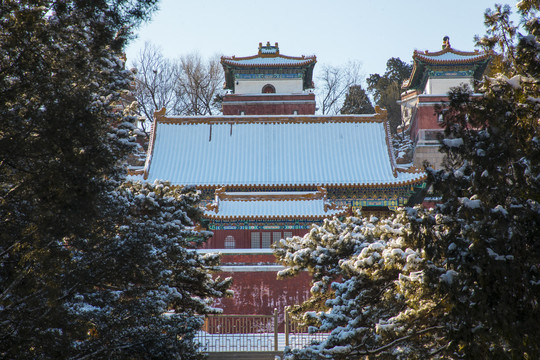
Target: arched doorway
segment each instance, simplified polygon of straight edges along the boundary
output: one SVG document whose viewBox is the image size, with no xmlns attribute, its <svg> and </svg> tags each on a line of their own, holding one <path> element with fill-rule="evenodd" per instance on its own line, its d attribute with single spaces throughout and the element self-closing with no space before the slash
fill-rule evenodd
<svg viewBox="0 0 540 360">
<path fill-rule="evenodd" d="M 270 84 L 266 84 L 262 89 L 262 93 L 275 93 L 276 91 L 274 86 Z"/>
</svg>

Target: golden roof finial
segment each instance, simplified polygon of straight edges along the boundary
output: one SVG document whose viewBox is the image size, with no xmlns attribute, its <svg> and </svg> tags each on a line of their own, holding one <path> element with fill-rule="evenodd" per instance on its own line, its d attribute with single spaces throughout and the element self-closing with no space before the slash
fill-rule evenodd
<svg viewBox="0 0 540 360">
<path fill-rule="evenodd" d="M 444 36 L 443 41 L 442 49 L 451 48 L 449 37 L 450 36 Z"/>
</svg>

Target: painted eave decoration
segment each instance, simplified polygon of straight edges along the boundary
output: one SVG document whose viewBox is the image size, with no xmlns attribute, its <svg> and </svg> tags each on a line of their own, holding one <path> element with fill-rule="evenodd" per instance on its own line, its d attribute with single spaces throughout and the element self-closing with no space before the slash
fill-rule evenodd
<svg viewBox="0 0 540 360">
<path fill-rule="evenodd" d="M 166 180 L 175 185 L 192 185 L 202 188 L 234 187 L 239 188 L 284 188 L 291 189 L 308 186 L 355 187 L 399 186 L 419 183 L 425 180 L 426 173 L 417 169 L 405 171 L 396 168 L 385 110 L 377 108 L 377 113 L 370 115 L 300 116 L 263 115 L 259 116 L 170 117 L 166 117 L 164 109 L 155 115 L 144 173 L 145 181 Z"/>
<path fill-rule="evenodd" d="M 347 207 L 333 204 L 328 201 L 326 189 L 319 187 L 317 191 L 311 192 L 227 192 L 222 188 L 217 189 L 215 193 L 215 201 L 207 206 L 204 213 L 204 217 L 215 220 L 239 220 L 296 219 L 305 219 L 316 220 L 336 216 L 338 217 L 346 215 L 348 211 Z"/>
<path fill-rule="evenodd" d="M 312 88 L 313 67 L 317 61 L 315 55 L 307 56 L 302 55 L 298 57 L 292 56 L 281 55 L 279 51 L 278 43 L 272 46 L 269 42 L 264 46 L 259 42 L 259 50 L 257 54 L 245 57 L 225 56 L 221 56 L 221 63 L 224 69 L 226 82 L 224 88 L 234 90 L 234 70 L 241 70 L 274 69 L 278 71 L 285 68 L 293 68 L 302 69 L 304 76 L 304 88 Z"/>
</svg>

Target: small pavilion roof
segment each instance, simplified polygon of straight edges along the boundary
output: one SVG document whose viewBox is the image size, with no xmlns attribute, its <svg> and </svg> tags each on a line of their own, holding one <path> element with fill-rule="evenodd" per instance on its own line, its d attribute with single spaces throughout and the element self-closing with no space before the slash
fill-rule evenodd
<svg viewBox="0 0 540 360">
<path fill-rule="evenodd" d="M 417 61 L 421 61 L 425 63 L 434 64 L 445 65 L 472 64 L 482 62 L 486 60 L 490 57 L 490 53 L 482 52 L 477 50 L 472 52 L 466 52 L 457 50 L 450 47 L 448 47 L 440 51 L 432 52 L 426 51 L 422 52 L 415 50 L 413 54 L 413 59 Z"/>
<path fill-rule="evenodd" d="M 233 67 L 248 68 L 271 67 L 304 67 L 308 65 L 316 63 L 316 55 L 308 56 L 303 56 L 297 57 L 281 55 L 279 49 L 277 42 L 273 47 L 268 42 L 266 46 L 264 46 L 260 42 L 258 54 L 245 57 L 238 57 L 234 56 L 230 57 L 226 56 L 221 56 L 221 63 L 224 65 L 228 65 Z"/>
<path fill-rule="evenodd" d="M 425 178 L 425 172 L 418 170 L 404 171 L 395 167 L 385 110 L 377 109 L 378 113 L 371 115 L 310 116 L 300 115 L 227 116 L 205 117 L 164 117 L 164 109 L 155 116 L 145 168 L 144 177 L 147 181 L 166 180 L 175 185 L 193 185 L 203 188 L 233 187 L 238 188 L 271 188 L 292 190 L 300 187 L 329 186 L 338 187 L 361 186 L 367 187 L 398 186 L 422 182 Z"/>
<path fill-rule="evenodd" d="M 303 72 L 304 76 L 304 88 L 312 88 L 312 78 L 313 68 L 316 62 L 316 55 L 298 57 L 282 55 L 280 54 L 278 44 L 272 45 L 268 42 L 265 47 L 260 42 L 258 53 L 255 55 L 245 57 L 227 56 L 221 56 L 221 63 L 225 72 L 226 84 L 226 88 L 230 89 L 234 89 L 234 72 L 240 70 L 273 69 L 279 72 L 285 68 L 296 68 Z"/>
<path fill-rule="evenodd" d="M 418 89 L 425 85 L 429 70 L 444 68 L 465 69 L 473 70 L 475 79 L 480 79 L 492 57 L 492 52 L 484 52 L 476 50 L 471 52 L 460 51 L 455 49 L 450 46 L 449 39 L 445 37 L 445 42 L 442 50 L 434 52 L 414 50 L 413 59 L 414 65 L 409 79 L 404 82 L 402 86 L 403 89 Z"/>
<path fill-rule="evenodd" d="M 343 206 L 339 206 L 329 203 L 326 198 L 326 189 L 322 188 L 315 192 L 227 192 L 222 188 L 216 190 L 216 199 L 212 204 L 208 204 L 205 211 L 204 216 L 211 219 L 236 219 L 248 220 L 265 219 L 297 219 L 301 218 L 313 220 L 337 216 L 344 216 L 347 212 L 347 208 Z"/>
</svg>

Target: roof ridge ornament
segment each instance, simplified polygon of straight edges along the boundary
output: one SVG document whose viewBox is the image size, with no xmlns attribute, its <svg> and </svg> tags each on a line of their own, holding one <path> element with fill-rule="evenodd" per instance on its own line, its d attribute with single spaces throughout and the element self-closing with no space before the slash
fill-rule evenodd
<svg viewBox="0 0 540 360">
<path fill-rule="evenodd" d="M 451 48 L 450 40 L 449 36 L 445 36 L 443 37 L 443 41 L 442 50 Z"/>
<path fill-rule="evenodd" d="M 262 42 L 259 43 L 258 56 L 274 57 L 279 55 L 279 49 L 278 42 L 275 42 L 275 45 L 270 45 L 269 41 L 268 40 L 265 46 L 263 46 Z"/>
<path fill-rule="evenodd" d="M 375 113 L 374 118 L 377 119 L 387 120 L 387 110 L 377 105 L 374 107 Z"/>
<path fill-rule="evenodd" d="M 166 115 L 166 109 L 167 108 L 163 107 L 159 110 L 155 109 L 153 116 L 154 114 L 154 119 L 160 118 Z"/>
</svg>

